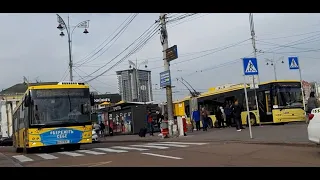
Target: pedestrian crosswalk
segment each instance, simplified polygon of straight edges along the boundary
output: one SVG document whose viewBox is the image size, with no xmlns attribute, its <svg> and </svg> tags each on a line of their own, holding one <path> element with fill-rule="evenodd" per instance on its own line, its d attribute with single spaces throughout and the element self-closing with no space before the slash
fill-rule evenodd
<svg viewBox="0 0 320 180">
<path fill-rule="evenodd" d="M 120 146 L 102 147 L 90 149 L 83 149 L 75 151 L 70 151 L 58 152 L 47 154 L 49 153 L 27 154 L 21 154 L 12 156 L 12 158 L 20 163 L 22 163 L 43 160 L 53 160 L 66 157 L 81 157 L 89 155 L 101 155 L 112 154 L 123 153 L 144 151 L 159 150 L 163 150 L 171 148 L 187 148 L 185 147 L 204 145 L 208 143 L 190 142 L 149 142 L 151 143 L 137 144 L 122 146 Z M 149 153 L 144 153 L 147 154 Z"/>
</svg>

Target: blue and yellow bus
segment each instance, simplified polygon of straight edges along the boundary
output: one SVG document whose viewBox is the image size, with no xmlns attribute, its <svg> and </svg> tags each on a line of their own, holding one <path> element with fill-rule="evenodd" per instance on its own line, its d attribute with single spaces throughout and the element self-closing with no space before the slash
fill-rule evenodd
<svg viewBox="0 0 320 180">
<path fill-rule="evenodd" d="M 80 144 L 85 144 L 92 143 L 92 133 L 91 108 L 94 102 L 93 94 L 90 95 L 89 86 L 83 83 L 69 82 L 61 82 L 57 84 L 47 85 L 32 85 L 28 87 L 22 99 L 13 112 L 13 145 L 17 152 L 30 152 L 35 149 L 50 147 L 63 148 L 66 150 L 73 150 L 80 149 Z"/>
</svg>

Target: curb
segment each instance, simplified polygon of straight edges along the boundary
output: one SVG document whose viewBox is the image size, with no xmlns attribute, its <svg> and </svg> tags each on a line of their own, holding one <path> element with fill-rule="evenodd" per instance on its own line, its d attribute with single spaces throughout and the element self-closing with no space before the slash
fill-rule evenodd
<svg viewBox="0 0 320 180">
<path fill-rule="evenodd" d="M 215 142 L 232 143 L 236 143 L 249 144 L 253 144 L 270 145 L 276 145 L 287 146 L 304 147 L 317 147 L 317 145 L 315 144 L 304 142 L 281 142 L 263 141 L 255 140 L 251 141 L 245 140 L 210 140 L 206 139 L 208 140 L 200 140 L 198 141 L 205 142 Z"/>
</svg>

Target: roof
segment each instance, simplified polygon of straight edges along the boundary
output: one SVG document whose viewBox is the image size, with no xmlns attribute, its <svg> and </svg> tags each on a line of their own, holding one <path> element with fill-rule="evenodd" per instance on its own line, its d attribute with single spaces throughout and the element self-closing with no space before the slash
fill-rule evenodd
<svg viewBox="0 0 320 180">
<path fill-rule="evenodd" d="M 25 83 L 18 83 L 20 84 L 16 84 L 8 88 L 1 91 L 0 94 L 1 95 L 17 94 L 21 94 L 25 93 L 26 89 L 27 91 L 28 85 Z M 54 85 L 59 83 L 57 82 L 41 82 L 39 83 L 29 83 L 29 86 L 48 85 Z"/>
</svg>

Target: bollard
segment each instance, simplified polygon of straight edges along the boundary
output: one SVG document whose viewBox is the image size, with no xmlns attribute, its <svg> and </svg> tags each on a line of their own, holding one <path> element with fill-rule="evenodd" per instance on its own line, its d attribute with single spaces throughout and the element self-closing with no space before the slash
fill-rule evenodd
<svg viewBox="0 0 320 180">
<path fill-rule="evenodd" d="M 161 130 L 162 138 L 168 138 L 169 131 L 168 126 L 168 120 L 163 120 L 160 126 L 161 126 Z"/>
</svg>

